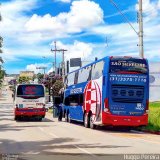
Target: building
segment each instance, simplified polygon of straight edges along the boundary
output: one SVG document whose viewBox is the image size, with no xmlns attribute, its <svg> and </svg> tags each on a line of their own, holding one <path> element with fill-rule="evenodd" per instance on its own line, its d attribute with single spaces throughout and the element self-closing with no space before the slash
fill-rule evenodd
<svg viewBox="0 0 160 160">
<path fill-rule="evenodd" d="M 20 71 L 20 73 L 19 77 L 30 77 L 28 78 L 33 79 L 34 75 L 34 71 Z"/>
<path fill-rule="evenodd" d="M 150 83 L 150 100 L 151 102 L 156 101 L 160 101 L 160 69 L 159 65 L 160 67 L 160 62 L 151 62 L 149 63 L 150 77 L 150 81 L 149 79 Z"/>
</svg>

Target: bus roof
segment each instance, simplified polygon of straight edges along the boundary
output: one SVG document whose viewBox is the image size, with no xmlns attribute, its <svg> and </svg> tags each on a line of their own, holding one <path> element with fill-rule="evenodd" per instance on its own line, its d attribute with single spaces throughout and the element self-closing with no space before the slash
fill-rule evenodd
<svg viewBox="0 0 160 160">
<path fill-rule="evenodd" d="M 139 57 L 125 56 L 107 56 L 105 57 L 104 57 L 98 60 L 92 62 L 84 66 L 70 72 L 67 74 L 70 74 L 74 72 L 79 71 L 79 70 L 89 66 L 96 63 L 101 61 L 105 59 L 122 59 L 120 58 L 127 59 L 142 59 L 147 60 L 144 58 Z"/>
<path fill-rule="evenodd" d="M 102 61 L 104 59 L 110 58 L 109 57 L 105 57 L 103 58 L 102 58 L 98 60 L 92 62 L 86 65 L 75 70 L 68 73 L 69 74 L 77 71 L 84 68 L 96 63 Z"/>
</svg>

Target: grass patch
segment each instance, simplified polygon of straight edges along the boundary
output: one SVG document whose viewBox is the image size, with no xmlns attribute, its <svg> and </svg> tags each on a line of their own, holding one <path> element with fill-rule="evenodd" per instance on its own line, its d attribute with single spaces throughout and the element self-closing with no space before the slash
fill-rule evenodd
<svg viewBox="0 0 160 160">
<path fill-rule="evenodd" d="M 149 121 L 147 126 L 142 128 L 143 130 L 156 131 L 160 131 L 160 102 L 151 102 L 149 105 Z"/>
</svg>

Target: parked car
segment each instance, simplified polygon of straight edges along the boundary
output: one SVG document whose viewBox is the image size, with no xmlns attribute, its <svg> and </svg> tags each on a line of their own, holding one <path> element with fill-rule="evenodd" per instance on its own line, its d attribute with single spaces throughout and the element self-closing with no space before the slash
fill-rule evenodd
<svg viewBox="0 0 160 160">
<path fill-rule="evenodd" d="M 49 102 L 45 104 L 46 111 L 47 111 L 53 107 L 53 102 Z"/>
</svg>

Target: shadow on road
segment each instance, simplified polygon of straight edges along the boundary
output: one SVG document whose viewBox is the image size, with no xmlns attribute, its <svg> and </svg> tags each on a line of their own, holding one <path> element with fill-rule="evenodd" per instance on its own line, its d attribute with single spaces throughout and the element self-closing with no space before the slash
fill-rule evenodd
<svg viewBox="0 0 160 160">
<path fill-rule="evenodd" d="M 129 133 L 133 134 L 132 130 L 136 130 L 136 128 L 134 127 L 128 127 L 114 126 L 116 127 L 112 126 L 96 126 L 95 130 L 100 132 L 104 132 L 109 133 L 107 132 L 118 133 Z M 83 127 L 84 127 L 82 122 L 72 121 L 72 124 L 77 125 Z M 137 132 L 134 134 L 146 134 L 142 132 L 141 132 Z M 65 123 L 67 122 L 62 121 Z M 87 127 L 86 129 L 88 129 Z"/>
<path fill-rule="evenodd" d="M 43 118 L 42 121 L 37 120 L 39 119 L 32 118 L 24 117 L 17 121 L 18 123 L 23 122 L 42 122 L 40 123 L 47 122 L 54 122 L 54 121 L 47 118 Z"/>
<path fill-rule="evenodd" d="M 10 124 L 1 124 L 0 127 L 0 132 L 11 131 L 18 131 L 25 130 L 27 128 L 44 127 L 44 128 L 47 127 L 52 127 L 56 125 L 48 125 L 36 124 L 38 125 L 34 124 L 35 125 L 31 124 L 33 125 L 23 125 L 17 126 L 19 125 L 14 125 L 14 126 Z M 24 124 L 26 124 L 25 122 Z"/>
<path fill-rule="evenodd" d="M 4 147 L 3 149 L 3 146 L 5 146 L 9 147 L 7 149 L 7 153 L 9 154 L 13 154 L 18 152 L 18 154 L 32 154 L 37 153 L 35 154 L 49 155 L 53 154 L 66 155 L 88 155 L 83 153 L 83 148 L 84 149 L 90 149 L 97 148 L 95 149 L 108 148 L 108 149 L 115 148 L 124 148 L 124 149 L 129 147 L 131 146 L 121 145 L 100 145 L 99 143 L 93 144 L 82 144 L 77 143 L 77 139 L 64 137 L 65 138 L 55 138 L 51 140 L 47 141 L 35 141 L 37 142 L 31 141 L 25 141 L 19 142 L 11 140 L 6 139 L 2 139 L 1 141 L 0 148 L 1 153 L 5 152 L 6 154 L 6 148 Z M 82 150 L 77 150 L 81 153 L 74 152 L 78 149 L 81 148 Z M 103 154 L 99 154 L 97 155 L 101 155 L 105 156 Z M 64 153 L 67 152 L 69 153 Z M 74 145 L 73 143 L 74 141 Z M 72 151 L 69 151 L 70 150 Z"/>
<path fill-rule="evenodd" d="M 46 155 L 42 154 L 30 155 L 23 155 L 25 154 L 19 155 L 3 155 L 3 158 L 1 159 L 7 159 L 7 160 L 11 157 L 17 157 L 17 158 L 13 160 L 122 160 L 126 159 L 127 155 L 123 154 L 98 154 L 90 155 L 79 153 L 66 153 L 54 152 L 54 154 L 50 154 Z"/>
</svg>

